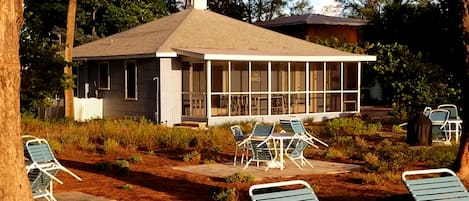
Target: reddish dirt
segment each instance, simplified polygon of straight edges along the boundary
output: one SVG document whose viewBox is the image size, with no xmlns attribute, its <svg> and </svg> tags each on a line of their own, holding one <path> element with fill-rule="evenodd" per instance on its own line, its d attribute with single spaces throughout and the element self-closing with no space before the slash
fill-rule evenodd
<svg viewBox="0 0 469 201">
<path fill-rule="evenodd" d="M 227 187 L 236 187 L 239 194 L 239 200 L 249 200 L 247 189 L 254 183 L 228 184 L 223 179 L 194 174 L 171 169 L 175 166 L 192 165 L 183 161 L 175 154 L 168 154 L 164 152 L 157 152 L 153 155 L 147 155 L 133 151 L 126 151 L 119 154 L 100 154 L 75 151 L 71 153 L 66 153 L 57 155 L 62 164 L 69 168 L 84 180 L 79 182 L 62 171 L 58 176 L 65 181 L 63 185 L 55 185 L 55 192 L 78 191 L 121 201 L 168 200 L 213 200 L 212 197 L 217 189 Z M 395 200 L 403 201 L 411 199 L 402 183 L 378 185 L 371 185 L 361 184 L 358 173 L 334 175 L 315 175 L 301 176 L 282 180 L 302 179 L 314 185 L 314 189 L 321 201 L 372 201 L 377 200 L 382 201 Z M 95 167 L 95 163 L 101 161 L 114 161 L 119 158 L 126 158 L 132 155 L 139 155 L 143 157 L 143 162 L 132 164 L 128 175 L 121 177 L 114 173 L 98 171 Z M 219 162 L 227 161 L 231 159 L 229 154 L 222 155 Z M 266 179 L 255 183 L 262 183 L 278 181 L 283 179 Z M 119 188 L 127 183 L 135 187 L 129 190 Z"/>
</svg>

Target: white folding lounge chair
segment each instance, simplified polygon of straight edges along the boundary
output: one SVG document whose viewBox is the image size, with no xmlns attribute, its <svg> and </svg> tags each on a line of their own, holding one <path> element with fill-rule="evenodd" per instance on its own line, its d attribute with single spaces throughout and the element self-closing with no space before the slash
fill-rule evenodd
<svg viewBox="0 0 469 201">
<path fill-rule="evenodd" d="M 320 201 L 316 195 L 310 185 L 306 182 L 302 180 L 293 180 L 291 181 L 278 182 L 272 183 L 260 184 L 254 185 L 249 188 L 249 194 L 252 201 Z M 284 187 L 285 186 L 302 186 L 301 188 L 284 190 L 279 190 L 278 191 L 279 187 Z"/>
<path fill-rule="evenodd" d="M 405 171 L 402 175 L 402 180 L 408 190 L 416 201 L 450 201 L 448 200 L 455 201 L 469 201 L 469 194 L 464 186 L 460 180 L 454 172 L 450 170 L 445 168 L 440 169 L 431 169 L 423 170 Z M 430 177 L 426 178 L 410 179 L 413 175 L 421 175 L 438 174 L 440 177 Z"/>
<path fill-rule="evenodd" d="M 60 164 L 53 154 L 53 153 L 46 139 L 41 139 L 37 138 L 26 141 L 25 145 L 25 157 L 29 159 L 29 164 L 27 167 L 28 172 L 36 168 L 59 183 L 64 183 L 53 175 L 48 172 L 51 170 L 56 170 L 54 169 L 62 170 L 66 172 L 74 177 L 81 182 L 81 178 Z"/>
</svg>

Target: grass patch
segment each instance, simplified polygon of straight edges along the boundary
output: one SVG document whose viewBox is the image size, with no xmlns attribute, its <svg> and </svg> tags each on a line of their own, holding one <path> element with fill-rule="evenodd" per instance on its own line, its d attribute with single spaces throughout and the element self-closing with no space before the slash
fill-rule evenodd
<svg viewBox="0 0 469 201">
<path fill-rule="evenodd" d="M 247 175 L 237 172 L 239 173 L 235 173 L 225 178 L 225 181 L 228 183 L 247 183 L 252 182 L 256 179 L 255 178 L 254 176 L 249 174 Z"/>
</svg>

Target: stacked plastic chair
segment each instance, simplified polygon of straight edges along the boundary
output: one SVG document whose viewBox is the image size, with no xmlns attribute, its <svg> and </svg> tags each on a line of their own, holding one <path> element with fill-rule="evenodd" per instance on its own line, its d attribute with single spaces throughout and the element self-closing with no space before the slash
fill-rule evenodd
<svg viewBox="0 0 469 201">
<path fill-rule="evenodd" d="M 34 199 L 43 198 L 54 201 L 56 200 L 53 195 L 52 186 L 53 188 L 52 181 L 55 181 L 61 184 L 64 184 L 61 180 L 56 177 L 57 173 L 61 170 L 66 172 L 74 177 L 81 182 L 82 179 L 68 169 L 63 166 L 55 157 L 52 150 L 47 141 L 47 140 L 28 135 L 22 137 L 25 140 L 24 145 L 25 163 L 27 172 L 30 182 Z"/>
</svg>

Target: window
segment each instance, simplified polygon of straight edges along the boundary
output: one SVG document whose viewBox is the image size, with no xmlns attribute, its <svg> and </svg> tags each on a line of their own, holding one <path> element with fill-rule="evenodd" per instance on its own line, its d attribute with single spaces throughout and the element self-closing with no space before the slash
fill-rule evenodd
<svg viewBox="0 0 469 201">
<path fill-rule="evenodd" d="M 126 62 L 125 69 L 125 99 L 131 99 L 136 100 L 137 98 L 137 69 L 136 62 L 134 61 L 129 61 L 131 62 Z"/>
<path fill-rule="evenodd" d="M 98 89 L 103 90 L 110 90 L 110 82 L 109 67 L 109 63 L 105 62 L 106 63 L 99 63 L 98 66 L 98 85 L 99 83 Z"/>
</svg>

